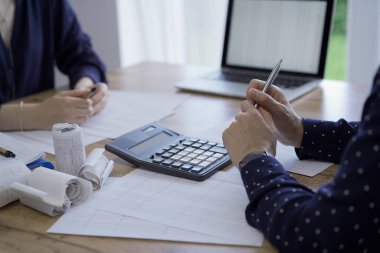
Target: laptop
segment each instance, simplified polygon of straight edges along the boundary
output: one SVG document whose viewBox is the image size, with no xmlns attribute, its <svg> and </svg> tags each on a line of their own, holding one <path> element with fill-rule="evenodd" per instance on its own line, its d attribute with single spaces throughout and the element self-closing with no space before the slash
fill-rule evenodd
<svg viewBox="0 0 380 253">
<path fill-rule="evenodd" d="M 331 24 L 332 20 L 334 0 L 229 0 L 222 59 L 221 69 L 197 78 L 185 80 L 175 84 L 179 89 L 241 98 L 245 98 L 246 90 L 251 79 L 257 79 L 266 80 L 271 70 L 279 59 L 283 59 L 281 70 L 274 84 L 282 88 L 289 101 L 293 100 L 317 87 L 323 78 Z"/>
</svg>

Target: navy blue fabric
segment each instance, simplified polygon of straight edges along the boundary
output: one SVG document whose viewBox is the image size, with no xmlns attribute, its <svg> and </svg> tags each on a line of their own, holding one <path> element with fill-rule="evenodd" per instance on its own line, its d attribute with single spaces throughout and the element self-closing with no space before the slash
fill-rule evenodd
<svg viewBox="0 0 380 253">
<path fill-rule="evenodd" d="M 2 39 L 0 39 L 0 104 L 16 98 L 18 98 L 48 89 L 54 88 L 54 65 L 56 64 L 61 71 L 69 76 L 70 82 L 70 87 L 73 88 L 78 79 L 85 76 L 89 77 L 95 82 L 106 82 L 105 67 L 98 57 L 91 48 L 91 43 L 89 37 L 84 34 L 72 9 L 66 0 L 15 0 L 15 15 L 14 24 L 11 42 L 11 51 L 7 49 Z"/>
<path fill-rule="evenodd" d="M 246 216 L 248 223 L 262 231 L 269 240 L 282 252 L 379 252 L 380 246 L 380 185 L 378 181 L 380 176 L 380 72 L 378 69 L 371 92 L 365 103 L 362 115 L 361 122 L 348 122 L 342 119 L 336 122 L 332 122 L 304 119 L 304 135 L 300 149 L 295 149 L 299 159 L 314 159 L 333 162 L 340 164 L 339 170 L 331 182 L 323 186 L 315 192 L 298 182 L 284 170 L 283 166 L 274 157 L 263 157 L 252 161 L 243 168 L 241 173 L 250 201 L 246 211 Z"/>
</svg>

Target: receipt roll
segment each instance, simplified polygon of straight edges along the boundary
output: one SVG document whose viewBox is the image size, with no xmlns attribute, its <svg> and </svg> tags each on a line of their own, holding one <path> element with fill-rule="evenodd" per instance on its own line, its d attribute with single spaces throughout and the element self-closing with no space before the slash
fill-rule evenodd
<svg viewBox="0 0 380 253">
<path fill-rule="evenodd" d="M 53 125 L 52 133 L 55 153 L 55 158 L 57 165 L 57 169 L 58 171 L 72 175 L 77 176 L 79 171 L 81 167 L 84 163 L 86 159 L 85 149 L 82 130 L 77 124 L 69 123 L 58 123 Z"/>
</svg>

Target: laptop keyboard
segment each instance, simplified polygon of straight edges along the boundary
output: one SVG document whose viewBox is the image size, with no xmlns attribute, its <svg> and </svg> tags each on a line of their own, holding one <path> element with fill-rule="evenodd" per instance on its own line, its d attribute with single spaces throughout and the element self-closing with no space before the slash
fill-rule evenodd
<svg viewBox="0 0 380 253">
<path fill-rule="evenodd" d="M 257 79 L 266 80 L 268 76 L 260 75 L 248 75 L 239 73 L 223 72 L 219 72 L 218 74 L 210 76 L 210 79 L 219 80 L 223 80 L 235 82 L 246 83 L 248 84 L 251 80 L 255 78 Z M 299 78 L 295 79 L 288 77 L 281 77 L 279 76 L 274 82 L 275 85 L 286 89 L 294 89 L 305 83 L 309 81 L 308 79 Z"/>
</svg>

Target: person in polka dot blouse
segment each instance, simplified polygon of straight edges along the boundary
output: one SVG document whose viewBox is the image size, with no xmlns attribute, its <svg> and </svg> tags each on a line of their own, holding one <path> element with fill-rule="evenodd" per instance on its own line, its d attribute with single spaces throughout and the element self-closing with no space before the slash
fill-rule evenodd
<svg viewBox="0 0 380 253">
<path fill-rule="evenodd" d="M 223 140 L 233 164 L 239 168 L 250 202 L 245 211 L 248 223 L 263 232 L 267 239 L 282 252 L 380 252 L 380 164 L 380 67 L 374 80 L 371 92 L 365 103 L 360 122 L 348 122 L 343 119 L 333 122 L 301 118 L 294 111 L 278 87 L 272 86 L 267 95 L 261 91 L 265 83 L 257 80 L 252 80 L 247 91 L 247 100 L 241 103 L 242 112 L 237 115 L 234 122 L 223 132 Z M 332 181 L 315 192 L 300 183 L 285 171 L 282 165 L 274 157 L 277 139 L 285 145 L 294 146 L 298 159 L 311 159 L 339 163 L 340 167 Z M 257 110 L 254 106 L 256 102 L 259 106 Z"/>
</svg>

